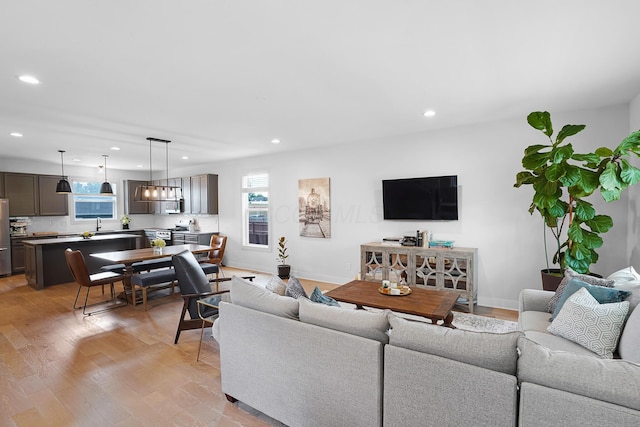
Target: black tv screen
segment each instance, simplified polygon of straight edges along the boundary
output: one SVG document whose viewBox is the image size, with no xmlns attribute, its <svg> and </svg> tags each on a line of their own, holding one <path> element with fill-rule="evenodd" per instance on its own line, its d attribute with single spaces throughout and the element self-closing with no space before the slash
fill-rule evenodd
<svg viewBox="0 0 640 427">
<path fill-rule="evenodd" d="M 384 219 L 393 220 L 458 220 L 457 175 L 450 176 L 430 177 L 386 180 L 382 180 Z"/>
</svg>

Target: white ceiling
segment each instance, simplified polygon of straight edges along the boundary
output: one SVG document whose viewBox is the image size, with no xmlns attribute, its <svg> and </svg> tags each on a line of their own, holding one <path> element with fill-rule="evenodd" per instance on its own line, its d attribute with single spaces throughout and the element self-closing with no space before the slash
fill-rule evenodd
<svg viewBox="0 0 640 427">
<path fill-rule="evenodd" d="M 0 8 L 0 156 L 60 163 L 57 149 L 66 149 L 65 164 L 78 157 L 85 166 L 102 164 L 102 154 L 109 154 L 109 168 L 135 170 L 138 164 L 149 167 L 148 137 L 170 139 L 171 168 L 247 156 L 423 132 L 434 129 L 516 117 L 538 109 L 554 111 L 624 104 L 640 93 L 640 42 L 637 20 L 640 15 L 640 0 L 540 0 L 533 2 L 506 0 L 184 0 L 4 0 Z M 154 145 L 154 169 L 164 169 L 164 146 Z M 43 84 L 31 87 L 16 79 L 21 74 L 35 75 Z M 437 115 L 429 120 L 421 115 L 427 109 L 435 109 Z M 22 139 L 9 136 L 10 132 L 22 132 Z M 282 141 L 278 146 L 269 142 L 276 137 Z"/>
</svg>

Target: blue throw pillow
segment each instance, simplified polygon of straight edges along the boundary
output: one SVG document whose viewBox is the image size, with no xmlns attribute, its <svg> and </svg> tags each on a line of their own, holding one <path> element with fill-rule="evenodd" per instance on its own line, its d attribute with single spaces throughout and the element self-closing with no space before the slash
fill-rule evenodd
<svg viewBox="0 0 640 427">
<path fill-rule="evenodd" d="M 601 304 L 621 302 L 625 298 L 631 294 L 630 292 L 602 286 L 591 285 L 578 279 L 571 279 L 567 284 L 558 302 L 550 320 L 552 320 L 556 317 L 567 300 L 576 292 L 582 288 L 586 288 L 589 293 Z"/>
<path fill-rule="evenodd" d="M 320 303 L 331 306 L 339 306 L 339 303 L 334 299 L 330 297 L 323 294 L 317 285 L 309 297 L 310 300 L 317 303 Z"/>
</svg>

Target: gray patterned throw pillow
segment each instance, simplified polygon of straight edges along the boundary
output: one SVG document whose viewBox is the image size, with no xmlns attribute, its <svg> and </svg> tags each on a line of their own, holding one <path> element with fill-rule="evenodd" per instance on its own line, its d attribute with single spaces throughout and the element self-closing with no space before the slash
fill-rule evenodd
<svg viewBox="0 0 640 427">
<path fill-rule="evenodd" d="M 600 278 L 586 274 L 580 274 L 568 267 L 564 270 L 564 277 L 557 289 L 553 297 L 548 302 L 545 308 L 547 312 L 554 313 L 557 304 L 561 297 L 568 282 L 572 279 L 576 278 L 591 285 L 609 287 L 613 287 L 615 282 L 611 280 Z"/>
<path fill-rule="evenodd" d="M 304 289 L 298 279 L 293 276 L 290 276 L 286 288 L 285 292 L 285 296 L 288 296 L 297 299 L 302 296 L 306 298 L 308 297 Z"/>
</svg>

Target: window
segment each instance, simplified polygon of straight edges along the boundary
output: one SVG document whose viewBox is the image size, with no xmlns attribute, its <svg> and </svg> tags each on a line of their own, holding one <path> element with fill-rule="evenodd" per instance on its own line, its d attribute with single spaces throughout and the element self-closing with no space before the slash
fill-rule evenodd
<svg viewBox="0 0 640 427">
<path fill-rule="evenodd" d="M 77 181 L 73 181 L 73 198 L 74 220 L 93 220 L 97 218 L 106 219 L 116 219 L 117 214 L 116 209 L 116 183 L 111 183 L 114 195 L 103 195 L 99 194 L 101 182 Z"/>
<path fill-rule="evenodd" d="M 268 193 L 269 175 L 265 174 L 248 175 L 243 177 L 243 193 L 242 197 L 243 209 L 243 243 L 245 246 L 266 247 L 269 245 L 269 212 Z"/>
</svg>

